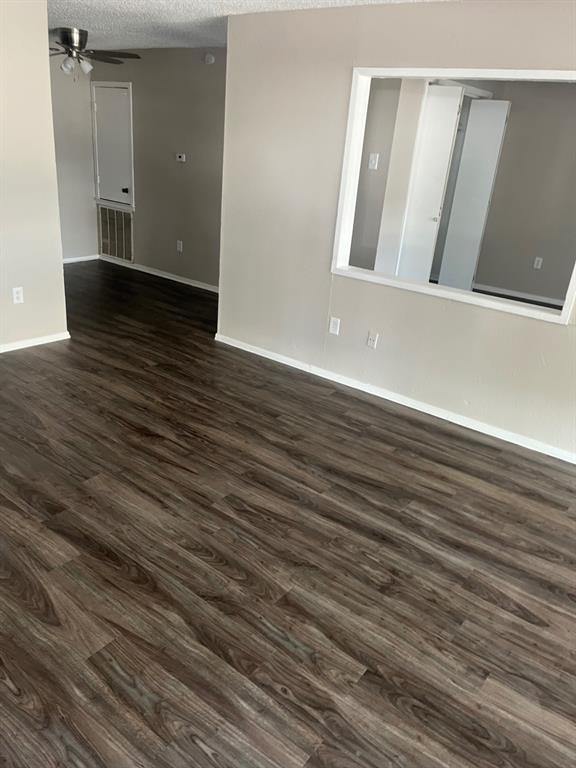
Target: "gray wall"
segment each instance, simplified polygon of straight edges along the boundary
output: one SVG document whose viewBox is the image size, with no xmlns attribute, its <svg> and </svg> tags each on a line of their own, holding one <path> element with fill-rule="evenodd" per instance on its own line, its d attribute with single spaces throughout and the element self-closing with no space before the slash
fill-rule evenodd
<svg viewBox="0 0 576 768">
<path fill-rule="evenodd" d="M 330 274 L 330 270 L 353 66 L 472 67 L 527 69 L 576 69 L 574 38 L 575 3 L 570 0 L 535 0 L 528 2 L 470 0 L 464 3 L 401 4 L 238 16 L 229 18 L 229 32 L 219 331 L 222 336 L 297 360 L 301 366 L 316 366 L 451 413 L 461 420 L 471 419 L 545 445 L 556 452 L 576 452 L 576 324 L 564 326 Z M 365 344 L 368 330 L 380 331 L 379 347 L 372 351 Z M 339 337 L 328 334 L 329 316 L 342 318 Z"/>
<path fill-rule="evenodd" d="M 511 100 L 511 110 L 476 276 L 477 283 L 560 300 L 564 299 L 576 257 L 576 84 L 505 83 L 491 88 L 497 98 Z M 539 256 L 544 258 L 543 269 L 533 269 L 534 259 Z"/>
<path fill-rule="evenodd" d="M 34 339 L 66 333 L 66 319 L 56 171 L 50 89 L 50 76 L 47 49 L 47 0 L 4 0 L 0 5 L 0 111 L 2 139 L 0 146 L 0 345 L 23 343 Z M 12 303 L 12 287 L 23 287 L 25 303 L 16 305 Z"/>
<path fill-rule="evenodd" d="M 143 59 L 121 65 L 97 64 L 92 74 L 92 81 L 130 81 L 133 85 L 134 147 L 135 159 L 135 259 L 137 263 L 210 285 L 218 285 L 218 279 L 226 57 L 225 49 L 211 49 L 217 60 L 212 66 L 203 63 L 204 49 L 138 50 Z M 174 155 L 178 152 L 186 152 L 187 164 L 176 163 Z M 176 242 L 179 238 L 184 244 L 184 254 L 176 253 Z"/>
<path fill-rule="evenodd" d="M 95 200 L 91 109 L 90 77 L 79 73 L 76 79 L 63 73 L 59 68 L 63 57 L 52 57 L 51 64 L 52 106 L 53 110 L 63 255 L 64 260 L 98 254 L 97 214 Z"/>
<path fill-rule="evenodd" d="M 350 265 L 373 270 L 374 265 L 383 206 L 399 98 L 401 79 L 373 79 L 371 83 L 359 181 L 350 256 Z M 379 162 L 377 170 L 369 170 L 368 165 L 370 153 L 379 153 Z"/>
</svg>

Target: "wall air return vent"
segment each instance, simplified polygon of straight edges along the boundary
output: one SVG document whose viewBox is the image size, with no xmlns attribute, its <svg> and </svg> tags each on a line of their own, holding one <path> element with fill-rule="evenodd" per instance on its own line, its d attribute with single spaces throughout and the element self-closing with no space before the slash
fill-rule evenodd
<svg viewBox="0 0 576 768">
<path fill-rule="evenodd" d="M 133 212 L 117 208 L 102 205 L 98 205 L 99 255 L 113 257 L 121 260 L 133 262 Z"/>
</svg>

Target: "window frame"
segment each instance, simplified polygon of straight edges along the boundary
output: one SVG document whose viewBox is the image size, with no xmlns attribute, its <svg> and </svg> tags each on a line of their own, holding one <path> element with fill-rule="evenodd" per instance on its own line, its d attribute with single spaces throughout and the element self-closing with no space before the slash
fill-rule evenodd
<svg viewBox="0 0 576 768">
<path fill-rule="evenodd" d="M 576 70 L 542 70 L 434 68 L 383 68 L 355 67 L 353 73 L 337 214 L 331 271 L 333 275 L 379 284 L 398 289 L 461 302 L 508 313 L 564 325 L 569 323 L 576 300 L 576 263 L 572 273 L 562 310 L 547 308 L 511 300 L 439 285 L 407 282 L 349 264 L 358 187 L 371 82 L 373 78 L 406 78 L 508 80 L 576 83 Z"/>
</svg>

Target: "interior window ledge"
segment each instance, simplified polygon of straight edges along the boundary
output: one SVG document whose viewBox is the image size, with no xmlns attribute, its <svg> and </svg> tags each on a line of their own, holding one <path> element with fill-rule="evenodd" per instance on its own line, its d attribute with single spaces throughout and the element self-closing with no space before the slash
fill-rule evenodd
<svg viewBox="0 0 576 768">
<path fill-rule="evenodd" d="M 392 288 L 424 294 L 437 298 L 456 301 L 508 313 L 562 325 L 568 325 L 570 317 L 570 308 L 565 305 L 562 310 L 530 305 L 516 301 L 432 284 L 424 284 L 405 282 L 388 277 L 382 274 L 355 267 L 332 267 L 332 273 L 337 276 L 355 279 L 387 286 Z"/>
</svg>

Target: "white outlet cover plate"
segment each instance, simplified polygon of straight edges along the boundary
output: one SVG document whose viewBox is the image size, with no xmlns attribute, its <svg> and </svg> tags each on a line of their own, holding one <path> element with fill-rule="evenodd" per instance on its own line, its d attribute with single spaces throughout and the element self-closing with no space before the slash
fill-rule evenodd
<svg viewBox="0 0 576 768">
<path fill-rule="evenodd" d="M 379 337 L 379 333 L 370 331 L 367 338 L 367 346 L 373 349 L 376 349 L 378 343 Z"/>
</svg>

